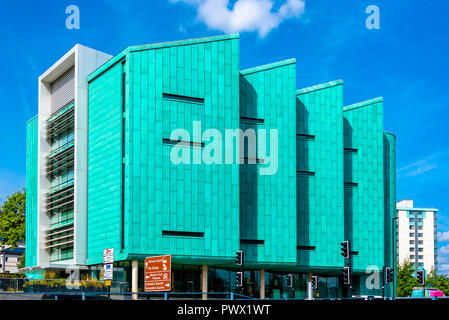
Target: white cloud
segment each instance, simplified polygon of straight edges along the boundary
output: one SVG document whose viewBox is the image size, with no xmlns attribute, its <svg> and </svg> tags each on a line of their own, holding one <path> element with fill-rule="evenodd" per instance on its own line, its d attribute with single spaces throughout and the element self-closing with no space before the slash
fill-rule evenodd
<svg viewBox="0 0 449 320">
<path fill-rule="evenodd" d="M 284 19 L 296 18 L 300 17 L 304 12 L 305 4 L 304 0 L 287 0 L 282 4 L 277 12 L 273 12 L 273 0 L 237 0 L 230 10 L 229 5 L 229 0 L 169 0 L 174 3 L 181 2 L 197 7 L 197 19 L 207 25 L 211 29 L 224 31 L 225 33 L 244 32 L 250 32 L 257 31 L 260 37 L 265 37 L 270 31 L 278 26 Z"/>
<path fill-rule="evenodd" d="M 444 246 L 440 248 L 439 247 L 438 254 L 441 259 L 445 259 L 446 258 L 442 255 L 448 255 L 449 253 L 449 245 L 445 245 L 447 246 Z"/>
<path fill-rule="evenodd" d="M 438 241 L 445 242 L 449 241 L 449 231 L 445 231 L 447 232 L 438 232 Z"/>
<path fill-rule="evenodd" d="M 449 274 L 449 264 L 438 264 L 438 273 L 441 274 Z"/>
<path fill-rule="evenodd" d="M 441 247 L 438 251 L 438 273 L 443 274 L 449 274 L 449 245 L 448 245 Z"/>
<path fill-rule="evenodd" d="M 437 163 L 435 163 L 435 161 L 436 155 L 432 155 L 426 158 L 412 163 L 400 168 L 397 170 L 398 174 L 404 171 L 406 176 L 416 176 L 421 174 L 432 170 L 438 167 Z"/>
</svg>

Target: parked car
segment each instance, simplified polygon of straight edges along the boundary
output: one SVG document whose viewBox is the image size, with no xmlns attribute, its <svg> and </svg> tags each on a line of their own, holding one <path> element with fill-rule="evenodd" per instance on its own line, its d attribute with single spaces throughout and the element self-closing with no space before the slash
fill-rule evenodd
<svg viewBox="0 0 449 320">
<path fill-rule="evenodd" d="M 413 289 L 411 297 L 440 297 L 445 296 L 443 292 L 442 291 L 435 288 L 421 287 L 415 287 Z"/>
</svg>

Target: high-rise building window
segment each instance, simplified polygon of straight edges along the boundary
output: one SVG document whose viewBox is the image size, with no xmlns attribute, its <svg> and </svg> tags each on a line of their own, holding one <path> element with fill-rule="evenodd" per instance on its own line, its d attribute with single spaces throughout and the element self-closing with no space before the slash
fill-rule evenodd
<svg viewBox="0 0 449 320">
<path fill-rule="evenodd" d="M 414 252 L 414 247 L 410 247 L 410 252 Z"/>
<path fill-rule="evenodd" d="M 411 236 L 409 237 L 414 237 L 415 234 L 413 233 L 408 234 Z"/>
<path fill-rule="evenodd" d="M 415 259 L 415 255 L 410 255 L 410 260 L 414 260 Z"/>
<path fill-rule="evenodd" d="M 409 227 L 411 231 L 412 230 L 414 229 L 414 225 L 410 225 Z"/>
<path fill-rule="evenodd" d="M 416 242 L 414 240 L 410 240 L 410 244 L 414 244 Z"/>
<path fill-rule="evenodd" d="M 423 233 L 418 233 L 418 237 L 422 237 L 423 235 Z"/>
</svg>

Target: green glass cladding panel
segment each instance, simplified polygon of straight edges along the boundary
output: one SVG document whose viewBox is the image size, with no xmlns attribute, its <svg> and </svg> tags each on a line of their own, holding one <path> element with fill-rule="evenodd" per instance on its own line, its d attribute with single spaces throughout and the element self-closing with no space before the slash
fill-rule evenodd
<svg viewBox="0 0 449 320">
<path fill-rule="evenodd" d="M 282 62 L 247 70 L 241 72 L 240 83 L 240 117 L 263 119 L 263 123 L 253 124 L 241 124 L 243 130 L 248 128 L 265 129 L 267 138 L 266 147 L 268 155 L 270 151 L 270 145 L 275 142 L 268 140 L 270 129 L 278 130 L 278 168 L 276 173 L 272 175 L 261 175 L 258 168 L 266 165 L 266 160 L 264 164 L 249 164 L 241 165 L 240 172 L 240 236 L 242 240 L 263 240 L 257 244 L 248 244 L 242 243 L 241 247 L 245 252 L 245 262 L 296 264 L 296 134 L 296 106 L 295 102 L 296 64 L 293 59 Z"/>
<path fill-rule="evenodd" d="M 341 268 L 344 261 L 340 253 L 340 244 L 344 239 L 344 207 L 343 164 L 343 81 L 334 81 L 329 83 L 299 90 L 296 103 L 297 109 L 297 170 L 313 172 L 315 174 L 309 176 L 299 173 L 297 177 L 298 235 L 298 264 L 305 267 L 316 268 Z M 303 135 L 312 135 L 313 139 Z M 305 247 L 309 247 L 307 251 Z"/>
<path fill-rule="evenodd" d="M 359 253 L 353 256 L 353 271 L 358 272 L 365 272 L 367 266 L 375 265 L 381 268 L 384 263 L 384 178 L 383 155 L 383 103 L 381 99 L 376 99 L 344 108 L 344 148 L 358 149 L 356 153 L 345 153 L 345 238 L 352 241 L 352 250 Z"/>
<path fill-rule="evenodd" d="M 25 259 L 26 267 L 37 266 L 37 236 L 38 232 L 37 209 L 37 199 L 38 167 L 37 169 L 38 161 L 38 116 L 36 116 L 28 121 L 26 127 L 26 146 L 27 150 L 26 155 L 26 227 L 25 242 L 26 246 L 25 255 Z"/>
<path fill-rule="evenodd" d="M 391 296 L 395 295 L 396 289 L 396 267 L 397 263 L 396 248 L 396 226 L 395 228 L 396 220 L 394 219 L 396 216 L 396 137 L 390 133 L 384 133 L 383 142 L 384 140 L 384 198 L 385 220 L 385 246 L 384 250 L 385 254 L 385 265 L 394 269 L 395 277 L 394 283 L 387 286 L 386 291 L 387 295 Z"/>
<path fill-rule="evenodd" d="M 189 132 L 191 141 L 199 142 L 199 138 L 193 136 L 193 121 L 200 121 L 202 131 L 212 128 L 217 129 L 224 135 L 225 129 L 237 129 L 239 124 L 239 43 L 236 36 L 211 38 L 179 44 L 175 43 L 129 52 L 129 152 L 127 156 L 130 183 L 128 200 L 125 250 L 130 255 L 171 254 L 188 260 L 196 257 L 233 258 L 239 246 L 239 177 L 238 165 L 173 164 L 169 158 L 173 145 L 163 143 L 163 139 L 170 139 L 172 130 L 182 128 Z M 179 235 L 179 232 L 198 232 L 200 237 Z M 177 99 L 176 96 L 199 98 L 194 101 L 185 101 L 193 99 Z M 163 231 L 178 232 L 178 235 L 162 235 Z M 192 161 L 194 149 L 186 147 L 185 151 L 189 152 Z"/>
<path fill-rule="evenodd" d="M 103 249 L 112 248 L 118 253 L 121 247 L 121 186 L 122 180 L 121 176 L 122 160 L 121 153 L 122 139 L 121 135 L 122 121 L 122 95 L 121 91 L 122 71 L 122 64 L 117 64 L 89 84 L 88 163 L 88 203 L 87 264 L 102 263 Z"/>
</svg>

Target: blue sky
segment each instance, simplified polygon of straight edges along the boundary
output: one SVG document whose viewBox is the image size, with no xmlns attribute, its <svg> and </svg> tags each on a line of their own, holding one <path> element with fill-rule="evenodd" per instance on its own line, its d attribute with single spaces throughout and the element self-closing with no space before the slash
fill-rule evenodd
<svg viewBox="0 0 449 320">
<path fill-rule="evenodd" d="M 10 1 L 3 3 L 0 12 L 0 31 L 3 48 L 0 52 L 0 67 L 3 73 L 0 90 L 1 111 L 0 124 L 0 203 L 10 193 L 25 186 L 25 122 L 37 113 L 37 77 L 75 44 L 79 43 L 114 55 L 126 46 L 207 36 L 240 31 L 240 68 L 242 69 L 289 58 L 297 58 L 297 87 L 301 88 L 337 79 L 344 79 L 344 100 L 347 105 L 379 96 L 384 98 L 384 128 L 397 135 L 397 199 L 415 199 L 415 206 L 439 208 L 439 231 L 448 233 L 442 234 L 440 269 L 449 272 L 449 205 L 447 200 L 449 175 L 449 111 L 449 82 L 448 78 L 449 60 L 448 1 L 382 0 L 352 0 L 340 1 L 306 0 L 304 8 L 299 0 L 240 0 L 237 6 L 234 1 L 220 0 L 195 0 L 119 1 L 115 0 L 85 1 L 42 0 L 38 1 Z M 69 30 L 65 28 L 66 7 L 73 4 L 80 8 L 80 30 Z M 380 10 L 380 30 L 368 30 L 365 26 L 366 15 L 365 10 L 368 5 L 377 5 Z"/>
</svg>

